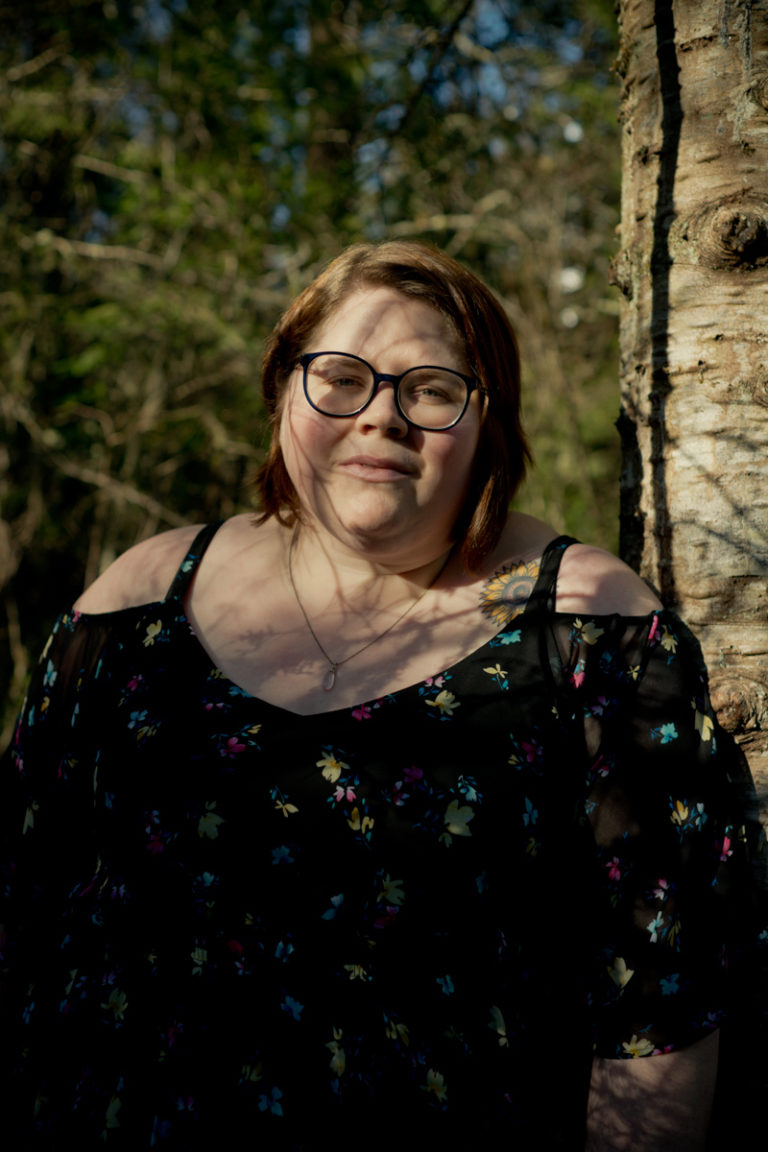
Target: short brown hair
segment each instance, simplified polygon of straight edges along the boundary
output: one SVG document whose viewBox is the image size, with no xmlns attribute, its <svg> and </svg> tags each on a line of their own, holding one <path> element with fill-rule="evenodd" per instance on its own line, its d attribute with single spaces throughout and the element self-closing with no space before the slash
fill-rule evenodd
<svg viewBox="0 0 768 1152">
<path fill-rule="evenodd" d="M 358 244 L 344 251 L 303 291 L 280 318 L 268 339 L 263 362 L 263 395 L 272 426 L 270 449 L 256 481 L 261 501 L 260 524 L 274 515 L 287 526 L 301 517 L 298 498 L 283 461 L 278 434 L 286 385 L 300 355 L 307 350 L 309 339 L 351 292 L 367 286 L 385 286 L 429 303 L 449 320 L 463 346 L 470 372 L 477 378 L 487 401 L 467 499 L 454 529 L 454 539 L 461 542 L 462 561 L 469 570 L 476 570 L 498 542 L 506 520 L 509 503 L 524 477 L 530 454 L 520 417 L 519 358 L 515 336 L 505 312 L 487 287 L 472 273 L 441 251 L 417 242 L 395 241 L 378 244 Z"/>
</svg>

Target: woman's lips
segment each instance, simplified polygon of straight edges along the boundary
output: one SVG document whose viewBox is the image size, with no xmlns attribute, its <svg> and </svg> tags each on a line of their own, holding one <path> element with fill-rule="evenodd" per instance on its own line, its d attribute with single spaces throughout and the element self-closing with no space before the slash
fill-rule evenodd
<svg viewBox="0 0 768 1152">
<path fill-rule="evenodd" d="M 377 457 L 365 455 L 358 455 L 345 460 L 342 464 L 343 470 L 359 478 L 366 480 L 381 481 L 402 479 L 414 475 L 415 469 L 405 462 L 396 458 L 386 457 Z"/>
</svg>

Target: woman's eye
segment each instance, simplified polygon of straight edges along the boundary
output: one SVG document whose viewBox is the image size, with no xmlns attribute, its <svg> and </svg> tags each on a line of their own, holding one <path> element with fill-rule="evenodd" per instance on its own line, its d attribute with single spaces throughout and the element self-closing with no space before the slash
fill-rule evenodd
<svg viewBox="0 0 768 1152">
<path fill-rule="evenodd" d="M 450 399 L 443 390 L 433 385 L 424 384 L 417 387 L 411 392 L 414 399 L 437 402 L 445 402 Z"/>
<path fill-rule="evenodd" d="M 365 387 L 365 383 L 362 379 L 346 375 L 331 378 L 327 382 L 333 386 L 342 389 L 352 389 Z"/>
<path fill-rule="evenodd" d="M 459 398 L 459 389 L 454 381 L 440 376 L 427 376 L 421 377 L 417 375 L 414 379 L 405 381 L 405 397 L 409 403 L 421 403 L 426 405 L 455 404 Z"/>
</svg>

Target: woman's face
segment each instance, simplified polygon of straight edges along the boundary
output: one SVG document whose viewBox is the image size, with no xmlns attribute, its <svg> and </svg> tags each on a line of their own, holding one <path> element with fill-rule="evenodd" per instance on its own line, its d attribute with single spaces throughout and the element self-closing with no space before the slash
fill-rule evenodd
<svg viewBox="0 0 768 1152">
<path fill-rule="evenodd" d="M 303 393 L 301 368 L 295 369 L 290 380 L 281 425 L 281 444 L 284 460 L 304 512 L 311 522 L 346 546 L 374 557 L 427 562 L 444 552 L 451 541 L 451 533 L 466 496 L 481 424 L 481 396 L 475 390 L 461 422 L 447 431 L 425 431 L 410 427 L 397 411 L 392 384 L 382 383 L 368 407 L 356 416 L 333 419 L 311 409 Z M 434 365 L 469 372 L 459 339 L 449 321 L 427 303 L 382 286 L 354 290 L 313 336 L 305 352 L 350 352 L 368 361 L 379 373 L 398 374 L 418 365 Z"/>
</svg>

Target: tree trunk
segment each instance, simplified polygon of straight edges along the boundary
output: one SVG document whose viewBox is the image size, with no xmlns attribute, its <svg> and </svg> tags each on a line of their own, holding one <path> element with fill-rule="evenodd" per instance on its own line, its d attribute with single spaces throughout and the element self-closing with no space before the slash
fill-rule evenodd
<svg viewBox="0 0 768 1152">
<path fill-rule="evenodd" d="M 725 727 L 737 736 L 748 757 L 765 805 L 768 791 L 768 331 L 768 0 L 622 0 L 620 68 L 624 81 L 622 104 L 624 176 L 621 249 L 615 277 L 624 295 L 621 338 L 623 475 L 622 484 L 622 554 L 698 632 L 709 667 L 714 704 Z"/>
</svg>

